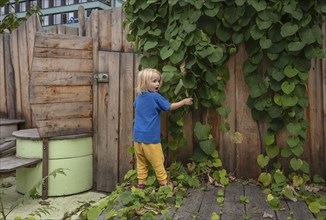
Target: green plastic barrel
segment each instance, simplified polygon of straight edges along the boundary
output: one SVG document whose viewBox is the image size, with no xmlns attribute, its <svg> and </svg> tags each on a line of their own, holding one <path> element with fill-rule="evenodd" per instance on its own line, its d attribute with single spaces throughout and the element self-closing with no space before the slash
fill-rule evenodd
<svg viewBox="0 0 326 220">
<path fill-rule="evenodd" d="M 49 138 L 48 142 L 49 146 L 49 159 L 48 164 L 50 173 L 56 169 L 60 168 L 64 168 L 65 175 L 57 174 L 56 177 L 50 176 L 48 180 L 48 196 L 61 196 L 74 194 L 86 191 L 92 188 L 93 167 L 92 144 L 92 137 L 88 134 L 83 135 L 71 135 Z M 25 130 L 20 130 L 13 133 L 16 138 L 16 156 L 26 158 L 42 158 L 43 148 L 43 143 L 38 134 L 37 129 L 27 129 Z M 16 174 L 16 183 L 17 191 L 23 194 L 27 192 L 42 179 L 42 162 L 36 166 L 31 168 L 18 168 Z M 38 193 L 42 195 L 41 187 L 38 188 Z"/>
</svg>

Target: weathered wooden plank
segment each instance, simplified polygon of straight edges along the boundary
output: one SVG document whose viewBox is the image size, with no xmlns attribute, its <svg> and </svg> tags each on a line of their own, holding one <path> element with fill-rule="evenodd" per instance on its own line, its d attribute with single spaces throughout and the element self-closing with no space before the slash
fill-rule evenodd
<svg viewBox="0 0 326 220">
<path fill-rule="evenodd" d="M 92 85 L 93 76 L 91 72 L 33 72 L 31 73 L 32 81 L 31 79 L 30 84 L 31 86 L 44 85 L 58 85 L 64 86 L 69 85 L 73 86 L 80 85 Z"/>
<path fill-rule="evenodd" d="M 118 91 L 120 90 L 120 78 L 119 74 L 120 62 L 120 53 L 108 53 L 106 62 L 108 66 L 109 78 L 108 98 L 107 102 L 108 108 L 108 134 L 107 132 L 108 140 L 107 144 L 109 155 L 109 163 L 107 168 L 109 172 L 108 175 L 110 180 L 108 186 L 108 190 L 114 190 L 117 182 L 118 182 L 118 175 L 119 153 L 119 106 L 119 95 Z"/>
<path fill-rule="evenodd" d="M 11 50 L 11 58 L 14 70 L 15 87 L 16 93 L 16 117 L 18 118 L 22 118 L 22 103 L 21 90 L 21 86 L 20 71 L 21 73 L 19 62 L 20 64 L 19 58 L 20 60 L 18 45 L 18 29 L 14 29 L 16 30 L 12 31 L 10 39 L 11 39 L 11 44 L 10 42 Z"/>
<path fill-rule="evenodd" d="M 280 202 L 281 206 L 280 210 L 275 211 L 275 216 L 278 217 L 276 218 L 281 220 L 283 219 L 287 219 L 291 217 L 291 215 L 290 210 L 285 200 L 281 199 Z"/>
<path fill-rule="evenodd" d="M 92 59 L 76 59 L 56 58 L 41 58 L 35 57 L 33 61 L 32 70 L 32 72 L 42 72 L 40 71 L 47 72 L 52 72 L 50 71 L 57 72 L 91 72 L 93 69 L 92 65 L 93 63 Z"/>
<path fill-rule="evenodd" d="M 134 55 L 131 53 L 121 53 L 120 58 L 120 69 L 119 73 L 120 77 L 120 95 L 119 99 L 124 101 L 120 101 L 119 118 L 119 151 L 119 177 L 119 182 L 123 182 L 124 175 L 126 174 L 128 170 L 133 169 L 131 164 L 133 156 L 128 152 L 128 148 L 132 146 L 133 116 L 133 97 L 134 93 L 133 89 L 134 61 Z"/>
<path fill-rule="evenodd" d="M 0 93 L 2 98 L 0 98 L 0 116 L 3 117 L 7 117 L 7 104 L 6 87 L 6 83 L 5 72 L 4 65 L 5 67 L 4 58 L 4 47 L 3 38 L 3 34 L 0 34 Z"/>
<path fill-rule="evenodd" d="M 45 32 L 50 34 L 54 34 L 58 33 L 58 26 L 54 26 L 50 28 L 45 31 Z"/>
<path fill-rule="evenodd" d="M 248 198 L 250 202 L 246 206 L 246 213 L 250 215 L 252 217 L 249 219 L 263 219 L 264 212 L 274 216 L 275 218 L 275 214 L 274 211 L 270 208 L 268 203 L 266 201 L 266 195 L 263 194 L 261 189 L 254 185 L 249 185 L 251 184 L 244 186 L 245 191 L 244 195 Z"/>
<path fill-rule="evenodd" d="M 36 122 L 37 124 L 37 128 L 41 139 L 42 138 L 47 137 L 51 137 L 67 135 L 90 133 L 91 135 L 92 131 L 92 119 L 91 117 L 87 118 L 86 117 L 82 118 L 65 118 L 61 119 L 43 120 L 45 121 L 40 120 Z"/>
<path fill-rule="evenodd" d="M 123 27 L 122 37 L 122 41 L 123 49 L 121 49 L 125 52 L 133 52 L 134 50 L 134 44 L 133 42 L 129 42 L 127 39 L 127 35 L 129 32 L 129 30 L 127 26 L 124 29 Z M 122 15 L 121 13 L 122 18 L 122 22 L 125 18 L 125 12 L 126 11 L 122 10 Z"/>
<path fill-rule="evenodd" d="M 10 38 L 10 34 L 8 30 L 5 30 L 3 35 L 4 51 L 5 72 L 6 86 L 6 97 L 9 97 L 6 99 L 7 109 L 7 118 L 12 119 L 16 118 L 16 105 L 15 107 L 16 101 L 14 75 L 14 71 L 11 60 Z"/>
<path fill-rule="evenodd" d="M 35 48 L 34 51 L 34 57 L 47 58 L 47 57 L 56 58 L 61 58 L 88 59 L 92 59 L 92 51 L 86 50 L 75 50 L 71 49 L 45 48 Z"/>
<path fill-rule="evenodd" d="M 289 201 L 287 201 L 288 206 L 291 211 L 292 214 L 293 212 L 293 218 L 296 219 L 314 219 L 314 218 L 313 214 L 309 211 L 309 209 L 306 204 L 305 202 L 300 200 L 300 201 L 295 202 Z"/>
<path fill-rule="evenodd" d="M 8 157 L 0 158 L 0 173 L 5 173 L 13 171 L 20 167 L 25 167 L 34 165 L 42 161 L 42 159 L 38 158 L 19 158 L 15 156 L 12 156 Z"/>
<path fill-rule="evenodd" d="M 83 6 L 81 4 L 78 8 L 78 24 L 79 22 L 78 35 L 81 36 L 85 36 L 86 32 L 85 19 L 85 10 Z"/>
<path fill-rule="evenodd" d="M 31 86 L 30 97 L 29 99 L 31 104 L 51 103 L 74 102 L 91 102 L 92 98 L 92 91 L 91 86 Z"/>
<path fill-rule="evenodd" d="M 26 33 L 27 49 L 29 70 L 31 70 L 31 68 L 33 57 L 34 43 L 35 39 L 36 27 L 36 19 L 38 19 L 36 14 L 33 14 L 27 19 L 26 24 Z"/>
<path fill-rule="evenodd" d="M 99 107 L 99 103 L 98 88 L 97 80 L 93 77 L 93 125 L 94 123 L 93 132 L 93 156 L 94 160 L 93 169 L 93 184 L 95 189 L 97 189 L 98 174 L 99 170 L 98 161 L 98 147 L 99 149 L 98 141 L 99 137 L 98 136 L 98 115 L 102 109 L 97 107 Z M 92 45 L 93 51 L 93 73 L 97 73 L 99 70 L 99 56 L 98 27 L 98 10 L 93 10 L 93 11 L 87 22 L 88 22 L 86 30 L 86 36 L 92 37 L 93 41 L 93 47 Z M 103 190 L 106 187 L 102 187 Z M 103 146 L 103 142 L 102 145 L 100 146 Z M 106 171 L 101 171 L 104 172 Z"/>
<path fill-rule="evenodd" d="M 105 22 L 100 22 L 99 25 L 98 35 L 99 45 L 99 49 L 102 50 L 110 51 L 111 50 L 112 36 L 113 29 L 112 28 L 112 17 L 111 19 L 112 10 L 101 10 L 103 11 L 99 11 L 99 20 L 102 21 L 107 21 Z"/>
<path fill-rule="evenodd" d="M 246 101 L 249 93 L 249 89 L 245 82 L 243 70 L 242 71 L 243 64 L 247 57 L 244 45 L 241 45 L 236 56 L 236 65 L 235 69 L 236 79 L 236 93 L 235 100 L 237 100 L 236 105 L 236 130 L 242 134 L 243 139 L 242 143 L 237 144 L 236 150 L 237 150 L 237 177 L 249 178 L 252 177 L 256 178 L 260 173 L 260 168 L 257 162 L 257 157 L 261 152 L 261 142 L 259 134 L 259 130 L 256 122 L 252 118 L 251 113 L 251 109 L 247 106 Z"/>
<path fill-rule="evenodd" d="M 67 35 L 62 35 L 46 33 L 36 33 L 35 38 L 36 36 L 35 43 L 35 47 L 57 48 L 74 49 L 88 50 L 92 50 L 92 38 L 88 37 L 73 36 Z"/>
<path fill-rule="evenodd" d="M 233 182 L 226 186 L 225 189 L 225 197 L 223 209 L 223 213 L 221 217 L 222 220 L 235 219 L 241 219 L 244 217 L 242 217 L 245 212 L 245 207 L 240 201 L 240 196 L 245 194 L 244 193 L 244 189 L 242 184 L 238 182 Z"/>
<path fill-rule="evenodd" d="M 198 212 L 201 204 L 204 198 L 205 194 L 205 192 L 201 190 L 195 189 L 190 189 L 188 190 L 189 194 L 186 198 L 184 198 L 183 202 L 180 208 L 176 210 L 176 212 L 174 216 L 173 215 L 173 219 L 193 219 L 193 216 L 197 215 Z"/>
<path fill-rule="evenodd" d="M 66 26 L 61 24 L 59 26 L 58 24 L 58 28 L 57 31 L 58 29 L 58 34 L 65 35 L 66 33 Z"/>
<path fill-rule="evenodd" d="M 21 90 L 22 112 L 22 117 L 25 121 L 25 128 L 30 128 L 33 126 L 33 122 L 31 109 L 29 101 L 29 87 L 28 83 L 30 79 L 30 74 L 28 52 L 28 48 L 26 36 L 27 36 L 26 31 L 26 27 L 25 23 L 24 23 L 19 26 L 18 31 L 18 39 L 19 59 L 20 71 L 20 75 L 21 85 L 20 83 Z"/>
<path fill-rule="evenodd" d="M 308 95 L 309 105 L 307 109 L 307 117 L 309 121 L 309 124 L 314 126 L 309 126 L 307 132 L 307 142 L 304 146 L 304 153 L 305 151 L 304 157 L 308 162 L 311 169 L 314 170 L 314 174 L 318 174 L 325 177 L 326 164 L 325 159 L 325 148 L 326 144 L 324 142 L 324 129 L 325 129 L 323 121 L 325 117 L 323 107 L 323 100 L 325 100 L 321 92 L 323 89 L 323 82 L 321 66 L 322 65 L 321 60 L 314 60 L 312 63 L 312 67 L 310 72 L 308 76 Z M 325 75 L 325 69 L 324 72 Z"/>
<path fill-rule="evenodd" d="M 72 102 L 68 103 L 60 102 L 61 103 L 42 104 L 44 103 L 38 104 L 34 104 L 32 105 L 33 113 L 35 120 L 50 120 L 54 119 L 73 118 L 92 117 L 92 103 L 90 102 Z"/>
<path fill-rule="evenodd" d="M 237 114 L 236 109 L 235 91 L 236 79 L 235 75 L 236 67 L 236 60 L 234 55 L 228 59 L 227 66 L 230 72 L 230 78 L 225 88 L 226 99 L 223 105 L 230 108 L 232 110 L 228 116 L 226 120 L 225 118 L 222 122 L 227 122 L 230 126 L 230 130 L 224 133 L 220 131 L 220 137 L 218 141 L 218 144 L 222 161 L 223 161 L 223 164 L 228 172 L 236 172 L 237 163 L 237 157 L 238 153 L 236 150 L 236 145 L 231 142 L 230 135 L 234 134 L 236 127 L 235 128 L 236 114 Z"/>
<path fill-rule="evenodd" d="M 197 219 L 204 219 L 202 220 L 210 219 L 212 215 L 213 211 L 214 212 L 218 214 L 224 209 L 222 207 L 218 205 L 217 198 L 217 191 L 223 189 L 220 187 L 216 187 L 209 185 L 207 186 L 208 190 L 209 191 L 205 191 L 204 197 L 200 206 L 200 208 Z"/>
<path fill-rule="evenodd" d="M 120 6 L 119 8 L 115 8 L 112 10 L 112 14 L 111 19 L 112 19 L 111 28 L 111 39 L 112 37 L 111 46 L 111 50 L 114 51 L 121 51 L 122 49 L 122 40 L 123 36 L 122 31 L 122 21 L 121 17 L 122 9 Z"/>
<path fill-rule="evenodd" d="M 0 153 L 1 153 L 11 148 L 14 148 L 16 145 L 16 140 L 10 140 L 12 141 L 8 141 L 0 144 Z"/>
<path fill-rule="evenodd" d="M 72 27 L 66 26 L 66 34 L 69 35 L 78 36 L 78 28 L 74 27 Z"/>
</svg>

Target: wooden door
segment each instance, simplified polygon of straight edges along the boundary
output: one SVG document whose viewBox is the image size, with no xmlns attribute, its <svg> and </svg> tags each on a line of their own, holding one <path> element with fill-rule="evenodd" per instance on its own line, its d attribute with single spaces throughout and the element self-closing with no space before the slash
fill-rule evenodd
<svg viewBox="0 0 326 220">
<path fill-rule="evenodd" d="M 132 131 L 134 110 L 133 105 L 134 96 L 135 74 L 138 64 L 138 59 L 133 53 L 115 52 L 99 51 L 98 62 L 98 67 L 99 73 L 108 74 L 108 82 L 96 80 L 94 84 L 94 103 L 97 103 L 94 107 L 94 157 L 95 161 L 94 176 L 95 185 L 96 190 L 109 192 L 114 190 L 117 183 L 123 181 L 124 176 L 127 171 L 133 168 L 133 156 L 128 152 L 128 148 L 132 146 Z"/>
</svg>

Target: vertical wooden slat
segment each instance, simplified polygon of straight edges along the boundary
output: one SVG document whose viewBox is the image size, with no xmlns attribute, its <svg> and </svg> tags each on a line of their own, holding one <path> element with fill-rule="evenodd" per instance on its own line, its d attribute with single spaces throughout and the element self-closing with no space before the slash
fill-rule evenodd
<svg viewBox="0 0 326 220">
<path fill-rule="evenodd" d="M 27 128 L 31 128 L 32 126 L 32 117 L 31 110 L 29 102 L 29 84 L 28 86 L 29 78 L 29 65 L 28 50 L 26 29 L 26 25 L 24 22 L 18 29 L 18 41 L 19 55 L 20 59 L 19 60 L 19 64 L 21 68 L 20 70 L 21 76 L 21 88 L 22 108 L 22 112 L 23 118 L 25 121 L 25 127 Z"/>
<path fill-rule="evenodd" d="M 109 127 L 108 120 L 109 114 L 108 107 L 108 103 L 109 83 L 99 83 L 96 87 L 98 98 L 97 110 L 101 110 L 96 113 L 97 122 L 94 127 L 98 131 L 94 136 L 93 140 L 96 139 L 96 145 L 94 145 L 96 152 L 96 165 L 97 169 L 93 170 L 96 172 L 96 189 L 102 191 L 108 191 L 108 185 L 110 180 L 108 174 L 109 170 L 108 169 L 109 163 L 112 163 L 109 150 L 108 143 L 108 125 Z M 108 72 L 108 64 L 107 66 L 108 55 L 103 52 L 99 52 L 99 71 L 104 72 Z M 110 81 L 109 84 L 114 83 Z"/>
<path fill-rule="evenodd" d="M 5 67 L 4 58 L 4 47 L 3 34 L 0 34 L 0 117 L 7 117 L 7 104 L 6 85 L 5 70 L 4 65 Z"/>
<path fill-rule="evenodd" d="M 184 125 L 182 129 L 183 131 L 184 137 L 186 138 L 187 142 L 187 146 L 178 149 L 178 157 L 184 162 L 189 162 L 189 160 L 191 157 L 193 153 L 193 124 L 192 117 L 191 113 L 189 113 L 184 116 Z"/>
<path fill-rule="evenodd" d="M 15 91 L 14 76 L 14 72 L 11 60 L 10 38 L 10 34 L 8 30 L 5 30 L 3 37 L 4 47 L 4 56 L 6 79 L 6 96 L 8 97 L 7 102 L 7 117 L 10 119 L 15 119 L 16 117 L 16 105 L 15 107 L 16 100 Z"/>
<path fill-rule="evenodd" d="M 222 161 L 224 166 L 228 172 L 235 172 L 238 164 L 237 160 L 237 156 L 236 145 L 231 142 L 230 135 L 234 134 L 236 127 L 235 123 L 236 117 L 237 112 L 236 111 L 235 91 L 236 79 L 236 61 L 235 56 L 231 56 L 227 64 L 230 74 L 230 78 L 225 88 L 226 99 L 223 106 L 228 107 L 232 110 L 231 111 L 227 118 L 220 122 L 226 121 L 225 122 L 229 123 L 230 127 L 229 131 L 225 133 L 220 132 L 220 139 L 218 142 Z"/>
<path fill-rule="evenodd" d="M 59 24 L 57 28 L 58 32 L 56 33 L 61 34 L 66 34 L 66 26 L 61 24 L 60 26 Z"/>
<path fill-rule="evenodd" d="M 31 70 L 31 67 L 33 58 L 34 44 L 35 38 L 35 34 L 37 30 L 36 26 L 37 22 L 37 18 L 36 14 L 33 14 L 31 17 L 30 16 L 26 22 L 26 35 L 27 45 L 28 53 L 27 51 L 28 57 L 29 70 Z"/>
<path fill-rule="evenodd" d="M 321 122 L 323 126 L 324 132 L 323 138 L 324 154 L 323 152 L 324 159 L 324 163 L 326 166 L 326 56 L 324 56 L 324 58 L 322 60 L 322 68 L 321 66 L 322 74 L 322 78 L 323 96 L 323 122 Z M 326 22 L 324 22 L 323 29 L 323 34 L 324 38 L 323 45 L 323 49 L 326 50 Z M 324 178 L 326 178 L 326 174 L 323 174 Z M 324 16 L 324 21 L 326 20 L 326 16 Z"/>
<path fill-rule="evenodd" d="M 128 152 L 128 148 L 132 146 L 133 117 L 133 94 L 134 96 L 133 87 L 134 63 L 133 59 L 134 57 L 132 53 L 121 53 L 120 68 L 120 96 L 119 98 L 120 102 L 119 120 L 119 147 L 118 145 L 119 153 L 119 182 L 123 182 L 123 178 L 127 171 L 132 168 L 131 163 L 132 159 L 132 155 Z"/>
<path fill-rule="evenodd" d="M 18 31 L 16 28 L 11 34 L 11 58 L 14 70 L 15 87 L 16 101 L 16 115 L 17 119 L 22 119 L 22 106 L 21 87 L 21 78 L 20 74 L 21 70 L 20 62 L 19 50 L 18 45 Z"/>
<path fill-rule="evenodd" d="M 98 152 L 100 152 L 98 149 L 100 148 L 98 142 L 99 137 L 98 136 L 98 127 L 96 126 L 98 122 L 98 116 L 101 110 L 103 110 L 97 105 L 99 105 L 98 100 L 99 100 L 98 93 L 98 86 L 97 82 L 93 76 L 93 132 L 93 166 L 93 175 L 94 187 L 96 188 L 97 181 L 99 176 L 97 171 L 101 168 L 98 164 Z M 87 36 L 89 36 L 93 38 L 93 74 L 98 72 L 99 70 L 99 51 L 98 24 L 98 10 L 93 10 L 91 16 L 89 20 L 89 27 L 86 31 Z"/>
<path fill-rule="evenodd" d="M 99 49 L 102 50 L 111 51 L 111 46 L 112 38 L 111 40 L 112 29 L 111 22 L 112 24 L 111 16 L 112 10 L 107 10 L 103 11 L 99 11 L 99 21 L 106 21 L 104 22 L 100 22 L 99 31 Z"/>
<path fill-rule="evenodd" d="M 112 51 L 121 51 L 122 49 L 122 28 L 121 15 L 122 11 L 121 7 L 117 8 L 114 8 L 112 11 L 112 15 L 111 17 L 112 21 L 111 34 L 112 38 L 111 47 Z"/>
<path fill-rule="evenodd" d="M 42 185 L 42 199 L 44 200 L 48 199 L 48 177 L 47 179 L 49 172 L 48 174 L 49 168 L 49 145 L 48 138 L 44 138 L 42 141 L 43 145 L 42 158 L 42 179 L 45 178 L 44 181 Z"/>
<path fill-rule="evenodd" d="M 254 177 L 258 177 L 260 172 L 260 168 L 257 163 L 257 157 L 261 152 L 259 130 L 256 122 L 252 119 L 251 112 L 250 108 L 247 106 L 246 102 L 249 93 L 249 89 L 245 82 L 243 70 L 242 71 L 243 64 L 247 56 L 245 50 L 244 45 L 240 45 L 238 53 L 236 56 L 236 94 L 235 98 L 236 102 L 236 127 L 235 131 L 237 131 L 241 133 L 243 137 L 243 142 L 236 145 L 236 150 L 239 157 L 237 160 L 238 164 L 237 175 L 239 177 L 247 178 Z"/>
<path fill-rule="evenodd" d="M 129 33 L 128 27 L 124 27 L 126 28 L 123 28 L 122 37 L 122 41 L 123 49 L 121 49 L 125 52 L 133 52 L 134 50 L 134 43 L 132 42 L 127 41 L 127 37 L 128 31 Z M 126 12 L 122 11 L 121 19 L 122 21 L 122 23 L 125 18 L 125 13 Z"/>
<path fill-rule="evenodd" d="M 85 21 L 85 10 L 83 6 L 81 4 L 78 8 L 78 21 L 79 25 L 78 34 L 80 36 L 85 36 L 86 32 Z"/>
</svg>

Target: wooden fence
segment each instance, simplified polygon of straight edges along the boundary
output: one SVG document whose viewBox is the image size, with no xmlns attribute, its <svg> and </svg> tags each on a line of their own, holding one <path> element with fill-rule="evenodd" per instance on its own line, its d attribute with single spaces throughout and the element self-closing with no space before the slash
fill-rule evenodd
<svg viewBox="0 0 326 220">
<path fill-rule="evenodd" d="M 134 111 L 132 105 L 135 96 L 134 89 L 139 60 L 139 56 L 133 53 L 133 45 L 125 39 L 126 31 L 122 28 L 123 14 L 121 8 L 104 11 L 94 10 L 86 22 L 84 30 L 58 26 L 46 31 L 60 35 L 65 34 L 70 36 L 83 35 L 92 38 L 93 44 L 92 50 L 93 58 L 93 75 L 102 72 L 108 73 L 109 83 L 98 82 L 95 78 L 92 83 L 93 95 L 92 99 L 93 107 L 92 111 L 93 129 L 94 167 L 94 176 L 95 190 L 112 191 L 116 182 L 121 181 L 125 172 L 133 166 L 133 157 L 127 153 L 127 148 L 132 145 L 132 127 Z M 196 145 L 193 135 L 193 129 L 196 121 L 209 122 L 212 126 L 212 132 L 218 143 L 218 149 L 221 155 L 224 167 L 230 172 L 234 172 L 239 177 L 257 177 L 261 171 L 256 161 L 257 156 L 264 151 L 263 137 L 266 132 L 266 126 L 251 119 L 251 113 L 246 103 L 249 92 L 244 80 L 243 72 L 241 67 L 247 56 L 244 48 L 240 47 L 238 53 L 227 62 L 231 77 L 226 88 L 227 99 L 225 105 L 229 106 L 232 111 L 226 120 L 230 125 L 230 131 L 226 133 L 220 133 L 218 126 L 221 120 L 217 113 L 211 110 L 201 109 L 185 116 L 184 134 L 188 141 L 188 147 L 179 151 L 180 159 L 185 160 L 190 157 Z M 16 118 L 25 120 L 24 128 L 32 128 L 37 126 L 31 110 L 29 84 L 32 63 L 35 53 L 34 41 L 36 32 L 43 32 L 38 19 L 35 15 L 31 17 L 16 30 L 9 34 L 0 34 L 0 116 L 6 118 Z M 326 59 L 313 61 L 308 80 L 309 107 L 305 110 L 309 126 L 305 145 L 303 158 L 310 164 L 312 173 L 326 177 L 326 119 Z M 243 136 L 243 142 L 239 144 L 233 143 L 229 137 L 236 132 L 240 132 Z M 163 114 L 162 135 L 169 138 L 167 131 L 168 122 Z M 284 131 L 279 138 L 279 142 L 284 142 Z M 326 37 L 325 24 L 323 32 Z M 326 48 L 326 42 L 324 38 L 324 48 Z"/>
</svg>

